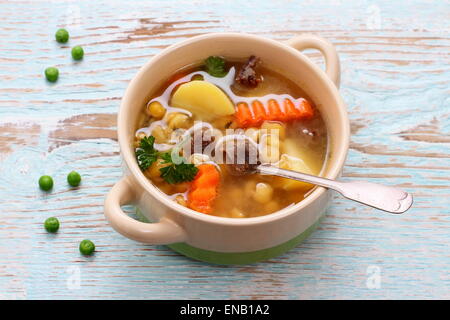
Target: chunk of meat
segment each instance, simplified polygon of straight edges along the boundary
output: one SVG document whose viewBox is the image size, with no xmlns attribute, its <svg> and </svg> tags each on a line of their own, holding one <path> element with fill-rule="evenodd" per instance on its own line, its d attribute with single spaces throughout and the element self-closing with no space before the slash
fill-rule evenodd
<svg viewBox="0 0 450 320">
<path fill-rule="evenodd" d="M 191 154 L 196 153 L 203 153 L 207 146 L 214 142 L 215 138 L 212 133 L 210 129 L 206 127 L 203 127 L 196 130 L 194 130 L 191 134 Z"/>
<path fill-rule="evenodd" d="M 260 59 L 253 55 L 251 56 L 250 56 L 246 63 L 242 66 L 237 75 L 235 78 L 235 81 L 242 85 L 249 87 L 255 87 L 262 81 L 261 78 L 257 74 L 255 70 L 257 65 L 260 61 Z"/>
<path fill-rule="evenodd" d="M 228 172 L 232 175 L 236 176 L 240 176 L 253 173 L 256 171 L 256 167 L 260 164 L 257 145 L 254 143 L 247 137 L 236 136 L 236 137 L 226 142 L 224 150 L 227 167 Z"/>
</svg>

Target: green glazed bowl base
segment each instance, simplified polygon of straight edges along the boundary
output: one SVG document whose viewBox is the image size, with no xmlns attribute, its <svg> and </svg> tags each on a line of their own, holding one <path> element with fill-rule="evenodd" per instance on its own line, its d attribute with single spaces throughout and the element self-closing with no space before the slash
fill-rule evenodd
<svg viewBox="0 0 450 320">
<path fill-rule="evenodd" d="M 261 250 L 249 252 L 235 253 L 210 251 L 193 247 L 185 243 L 177 243 L 168 245 L 166 246 L 181 254 L 193 259 L 214 264 L 229 265 L 236 265 L 251 264 L 276 257 L 286 252 L 295 247 L 308 237 L 316 228 L 320 222 L 320 219 L 302 233 L 288 241 L 273 247 Z"/>
<path fill-rule="evenodd" d="M 324 215 L 322 215 L 316 222 L 299 235 L 279 245 L 270 248 L 249 252 L 240 252 L 236 253 L 211 251 L 197 248 L 184 243 L 175 243 L 166 246 L 174 251 L 193 259 L 214 264 L 227 265 L 237 265 L 250 264 L 270 259 L 279 256 L 295 247 L 307 238 L 318 226 Z M 147 218 L 142 214 L 138 208 L 136 208 L 136 215 L 138 219 L 143 222 L 149 222 Z"/>
</svg>

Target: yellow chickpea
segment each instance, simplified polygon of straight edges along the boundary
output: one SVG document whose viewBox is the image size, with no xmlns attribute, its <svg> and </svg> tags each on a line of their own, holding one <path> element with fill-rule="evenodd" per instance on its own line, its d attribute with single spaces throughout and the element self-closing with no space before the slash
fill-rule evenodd
<svg viewBox="0 0 450 320">
<path fill-rule="evenodd" d="M 147 107 L 147 114 L 158 120 L 162 119 L 164 116 L 166 112 L 166 110 L 162 105 L 162 104 L 156 101 L 152 101 Z"/>
<path fill-rule="evenodd" d="M 185 114 L 181 113 L 174 113 L 173 116 L 169 117 L 168 116 L 167 122 L 168 120 L 168 127 L 172 129 L 184 128 L 188 128 L 189 126 L 189 116 Z"/>
<path fill-rule="evenodd" d="M 151 179 L 151 180 L 156 182 L 160 182 L 164 181 L 162 177 L 161 179 L 160 173 L 160 169 L 170 164 L 165 164 L 163 159 L 159 159 L 155 161 L 144 173 L 146 177 Z"/>
<path fill-rule="evenodd" d="M 137 137 L 138 140 L 140 140 L 144 138 L 145 136 L 146 138 L 146 133 L 141 131 L 142 132 L 137 133 L 136 137 Z"/>
<path fill-rule="evenodd" d="M 273 188 L 268 184 L 261 182 L 257 184 L 256 183 L 255 193 L 254 191 L 253 198 L 254 200 L 262 204 L 268 203 L 272 198 L 273 192 Z"/>
<path fill-rule="evenodd" d="M 171 140 L 174 137 L 172 136 L 173 130 L 171 128 L 167 127 L 166 127 L 164 128 L 163 128 L 165 136 L 167 137 L 167 141 Z"/>
<path fill-rule="evenodd" d="M 140 132 L 136 134 L 134 141 L 134 147 L 137 148 L 140 146 L 140 140 L 147 136 L 146 135 L 144 132 Z"/>
<path fill-rule="evenodd" d="M 154 128 L 152 131 L 152 135 L 154 136 L 156 143 L 166 143 L 169 137 L 167 130 L 165 130 L 162 126 L 158 125 L 154 127 Z"/>
</svg>

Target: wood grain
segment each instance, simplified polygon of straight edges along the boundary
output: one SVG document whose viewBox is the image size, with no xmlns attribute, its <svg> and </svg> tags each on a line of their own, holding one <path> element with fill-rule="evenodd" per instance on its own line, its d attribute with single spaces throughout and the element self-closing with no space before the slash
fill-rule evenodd
<svg viewBox="0 0 450 320">
<path fill-rule="evenodd" d="M 450 53 L 450 6 L 448 1 L 314 1 L 136 1 L 43 1 L 0 1 L 0 298 L 15 299 L 77 298 L 90 299 L 171 299 L 175 298 L 212 299 L 393 298 L 400 299 L 450 298 L 449 210 L 450 206 Z M 401 186 L 415 195 L 415 207 L 405 215 L 393 216 L 336 197 L 319 229 L 301 245 L 282 257 L 254 265 L 238 267 L 220 267 L 189 260 L 161 246 L 147 246 L 133 242 L 112 231 L 103 218 L 103 198 L 121 175 L 120 157 L 116 137 L 115 115 L 128 82 L 147 60 L 167 46 L 195 35 L 220 31 L 243 31 L 282 40 L 304 33 L 313 33 L 327 38 L 336 45 L 342 64 L 341 94 L 347 103 L 352 125 L 352 142 L 344 173 L 346 179 L 364 179 Z M 78 242 L 86 237 L 97 244 L 97 253 L 89 259 L 78 255 Z M 51 174 L 55 181 L 54 191 L 46 195 L 38 190 L 37 181 L 41 174 Z M 41 223 L 50 215 L 60 218 L 61 228 L 57 235 L 46 234 Z M 380 288 L 370 289 L 366 284 L 369 266 L 379 267 L 381 280 Z M 73 168 L 83 175 L 82 187 L 71 189 L 66 185 L 66 175 Z M 48 84 L 43 77 L 43 70 L 52 64 L 60 69 L 60 80 L 55 84 Z M 69 43 L 61 46 L 54 41 L 54 31 L 66 26 L 71 35 Z M 78 44 L 85 48 L 85 60 L 75 63 L 70 59 L 70 47 Z M 313 61 L 322 64 L 320 54 L 307 52 Z M 79 287 L 75 279 L 79 271 Z"/>
</svg>

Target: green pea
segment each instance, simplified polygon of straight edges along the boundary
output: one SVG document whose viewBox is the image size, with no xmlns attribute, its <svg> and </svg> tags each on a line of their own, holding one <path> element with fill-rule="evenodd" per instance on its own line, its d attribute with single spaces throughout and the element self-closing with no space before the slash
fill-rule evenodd
<svg viewBox="0 0 450 320">
<path fill-rule="evenodd" d="M 95 246 L 93 242 L 87 239 L 84 240 L 79 243 L 79 251 L 84 255 L 91 255 L 95 250 Z"/>
<path fill-rule="evenodd" d="M 60 225 L 58 219 L 54 217 L 49 217 L 51 218 L 46 219 L 44 223 L 44 225 L 45 229 L 49 232 L 54 233 L 58 231 Z"/>
<path fill-rule="evenodd" d="M 69 34 L 67 30 L 62 28 L 56 31 L 55 36 L 56 41 L 60 43 L 66 43 L 69 39 Z"/>
<path fill-rule="evenodd" d="M 75 187 L 79 186 L 79 185 L 81 181 L 81 177 L 79 173 L 75 171 L 71 171 L 67 176 L 67 180 L 70 186 Z"/>
<path fill-rule="evenodd" d="M 80 46 L 76 46 L 71 49 L 72 58 L 75 60 L 79 60 L 83 59 L 84 53 L 84 51 L 82 47 Z"/>
<path fill-rule="evenodd" d="M 46 79 L 50 82 L 56 82 L 58 79 L 59 75 L 59 71 L 57 68 L 53 67 L 49 67 L 45 69 L 45 73 Z"/>
<path fill-rule="evenodd" d="M 46 175 L 42 176 L 41 176 L 39 180 L 39 185 L 41 189 L 45 191 L 49 191 L 53 186 L 53 180 L 50 176 Z"/>
</svg>

